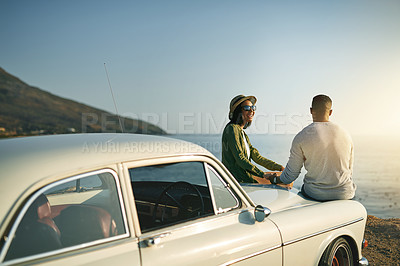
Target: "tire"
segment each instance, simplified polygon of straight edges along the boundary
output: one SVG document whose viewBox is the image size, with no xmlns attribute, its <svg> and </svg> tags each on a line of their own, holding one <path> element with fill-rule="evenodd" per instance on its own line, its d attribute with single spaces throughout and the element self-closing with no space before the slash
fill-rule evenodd
<svg viewBox="0 0 400 266">
<path fill-rule="evenodd" d="M 340 237 L 336 239 L 327 247 L 327 248 L 324 252 L 319 263 L 319 266 L 354 266 L 354 259 L 352 250 L 350 245 L 346 239 L 344 238 Z"/>
</svg>

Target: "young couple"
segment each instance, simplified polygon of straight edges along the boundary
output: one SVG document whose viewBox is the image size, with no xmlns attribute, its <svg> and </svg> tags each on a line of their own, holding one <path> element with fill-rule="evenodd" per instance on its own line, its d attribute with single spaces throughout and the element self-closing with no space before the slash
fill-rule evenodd
<svg viewBox="0 0 400 266">
<path fill-rule="evenodd" d="M 318 95 L 313 98 L 310 110 L 314 121 L 296 135 L 292 143 L 289 160 L 285 167 L 260 155 L 257 149 L 252 146 L 248 137 L 244 130 L 251 125 L 256 109 L 256 97 L 239 95 L 231 99 L 229 115 L 230 122 L 226 125 L 222 137 L 222 162 L 238 181 L 242 183 L 269 183 L 282 185 L 290 187 L 298 177 L 303 166 L 307 170 L 301 192 L 307 197 L 323 201 L 328 200 L 351 199 L 355 196 L 356 186 L 352 180 L 353 160 L 353 143 L 349 134 L 336 124 L 329 121 L 332 110 L 332 101 L 327 95 Z M 277 175 L 261 171 L 252 161 L 272 171 L 279 171 Z"/>
</svg>

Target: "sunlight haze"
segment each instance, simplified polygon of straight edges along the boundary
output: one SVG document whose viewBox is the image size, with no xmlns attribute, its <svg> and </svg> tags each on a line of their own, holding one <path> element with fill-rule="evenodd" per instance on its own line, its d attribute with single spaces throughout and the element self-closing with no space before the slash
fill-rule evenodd
<svg viewBox="0 0 400 266">
<path fill-rule="evenodd" d="M 104 67 L 106 63 L 120 114 L 148 120 L 157 124 L 171 133 L 221 133 L 226 122 L 230 99 L 239 94 L 254 95 L 258 98 L 255 125 L 250 132 L 264 134 L 294 134 L 312 120 L 309 111 L 312 97 L 320 93 L 328 94 L 333 100 L 333 113 L 332 120 L 342 125 L 353 135 L 400 135 L 400 0 L 373 0 L 236 1 L 52 1 L 2 0 L 0 4 L 0 67 L 27 83 L 57 95 L 115 113 Z"/>
</svg>

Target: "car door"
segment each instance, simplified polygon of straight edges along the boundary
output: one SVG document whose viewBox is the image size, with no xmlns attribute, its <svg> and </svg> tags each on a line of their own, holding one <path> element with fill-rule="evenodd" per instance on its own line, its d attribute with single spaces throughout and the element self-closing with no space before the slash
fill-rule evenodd
<svg viewBox="0 0 400 266">
<path fill-rule="evenodd" d="M 282 261 L 281 239 L 277 228 L 270 220 L 266 219 L 262 222 L 256 222 L 254 218 L 254 209 L 233 185 L 220 167 L 209 158 L 197 157 L 192 156 L 183 160 L 170 158 L 162 162 L 158 160 L 141 164 L 126 165 L 132 184 L 132 188 L 140 231 L 139 240 L 142 265 L 228 265 L 232 264 L 259 265 L 264 262 L 270 265 L 281 265 Z"/>
</svg>

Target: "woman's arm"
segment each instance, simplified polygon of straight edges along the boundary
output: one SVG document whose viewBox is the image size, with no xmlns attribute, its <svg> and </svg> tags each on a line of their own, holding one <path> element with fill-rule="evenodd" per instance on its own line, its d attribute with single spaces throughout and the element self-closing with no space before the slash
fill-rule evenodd
<svg viewBox="0 0 400 266">
<path fill-rule="evenodd" d="M 224 144 L 228 146 L 230 150 L 231 150 L 237 166 L 248 171 L 257 176 L 262 177 L 263 177 L 264 173 L 264 172 L 250 162 L 250 161 L 245 155 L 245 153 L 243 149 L 240 144 L 241 132 L 237 129 L 232 126 L 227 128 L 226 137 L 227 143 Z"/>
<path fill-rule="evenodd" d="M 254 162 L 270 170 L 277 171 L 283 171 L 284 167 L 281 165 L 260 155 L 259 151 L 251 145 L 251 144 L 247 135 L 245 133 L 245 136 L 248 142 L 250 149 L 250 158 L 254 160 Z"/>
</svg>

